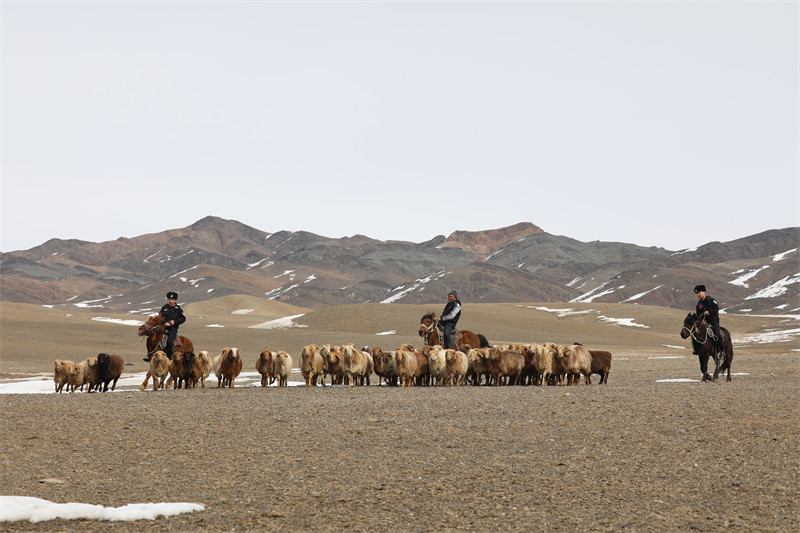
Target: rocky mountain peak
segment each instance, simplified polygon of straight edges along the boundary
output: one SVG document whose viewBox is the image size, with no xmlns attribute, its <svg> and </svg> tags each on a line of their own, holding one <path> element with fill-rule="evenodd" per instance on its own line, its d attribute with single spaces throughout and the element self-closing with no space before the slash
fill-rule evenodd
<svg viewBox="0 0 800 533">
<path fill-rule="evenodd" d="M 521 240 L 529 236 L 544 233 L 541 228 L 529 222 L 522 222 L 502 228 L 472 232 L 459 230 L 454 232 L 442 242 L 439 246 L 443 248 L 447 247 L 458 248 L 464 251 L 473 253 L 484 259 L 499 249 L 512 242 Z"/>
</svg>

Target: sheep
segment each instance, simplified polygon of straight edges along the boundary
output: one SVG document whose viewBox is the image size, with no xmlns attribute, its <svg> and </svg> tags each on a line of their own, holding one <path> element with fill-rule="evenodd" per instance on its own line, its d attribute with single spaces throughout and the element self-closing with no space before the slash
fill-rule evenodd
<svg viewBox="0 0 800 533">
<path fill-rule="evenodd" d="M 380 366 L 381 370 L 384 374 L 384 378 L 388 386 L 397 386 L 398 382 L 398 378 L 396 373 L 395 356 L 395 352 L 392 351 L 388 352 L 381 352 L 380 357 Z"/>
<path fill-rule="evenodd" d="M 201 365 L 201 370 L 200 381 L 203 388 L 205 387 L 205 381 L 211 373 L 212 365 L 210 357 L 209 352 L 204 350 L 198 352 L 197 356 L 200 361 Z"/>
<path fill-rule="evenodd" d="M 518 352 L 510 350 L 501 350 L 494 348 L 489 348 L 489 373 L 492 374 L 495 380 L 495 386 L 499 386 L 505 375 L 509 378 L 509 384 L 515 385 L 519 383 L 524 365 L 524 356 Z"/>
<path fill-rule="evenodd" d="M 550 384 L 555 378 L 557 367 L 556 363 L 557 353 L 557 346 L 551 342 L 547 342 L 541 345 L 531 345 L 535 346 L 534 363 L 535 371 L 537 375 L 536 382 L 541 385 L 546 384 Z"/>
<path fill-rule="evenodd" d="M 292 366 L 292 357 L 284 351 L 278 351 L 274 357 L 274 372 L 278 379 L 278 387 L 287 387 L 288 378 L 291 372 Z"/>
<path fill-rule="evenodd" d="M 382 361 L 383 357 L 383 353 L 382 349 L 378 346 L 374 346 L 370 351 L 373 361 L 373 369 L 374 373 L 378 376 L 379 380 L 379 386 L 383 380 L 389 385 L 389 374 L 388 370 L 383 367 Z"/>
<path fill-rule="evenodd" d="M 524 364 L 521 376 L 521 385 L 529 385 L 535 383 L 536 373 L 534 362 L 535 352 L 532 348 L 537 345 L 525 345 L 519 344 L 511 346 L 516 346 L 516 351 L 522 354 L 524 359 Z"/>
<path fill-rule="evenodd" d="M 218 387 L 227 387 L 234 388 L 235 378 L 241 373 L 242 367 L 242 362 L 238 348 L 226 347 L 222 349 L 219 371 L 217 375 L 218 379 Z"/>
<path fill-rule="evenodd" d="M 413 352 L 415 354 L 417 361 L 417 369 L 415 373 L 415 381 L 418 386 L 429 384 L 429 370 L 428 359 L 422 351 L 414 347 L 411 343 L 403 343 L 399 349 L 401 351 Z"/>
<path fill-rule="evenodd" d="M 323 376 L 324 368 L 324 363 L 318 347 L 314 343 L 304 347 L 301 352 L 301 372 L 305 380 L 307 386 L 316 386 L 319 378 Z M 322 384 L 325 385 L 323 377 Z"/>
<path fill-rule="evenodd" d="M 97 357 L 90 357 L 86 359 L 87 365 L 85 375 L 85 384 L 87 384 L 87 391 L 91 392 L 94 390 L 99 390 L 101 383 L 101 381 Z"/>
<path fill-rule="evenodd" d="M 184 388 L 196 388 L 198 382 L 203 372 L 203 364 L 193 351 L 186 351 L 181 354 L 177 354 L 172 358 L 181 357 L 183 360 L 182 366 L 184 383 Z"/>
<path fill-rule="evenodd" d="M 418 368 L 418 360 L 415 353 L 411 351 L 399 350 L 392 351 L 395 364 L 395 371 L 402 387 L 408 387 L 412 385 L 417 374 Z"/>
<path fill-rule="evenodd" d="M 153 379 L 153 391 L 157 391 L 160 388 L 165 388 L 165 383 L 169 370 L 169 364 L 170 362 L 165 352 L 161 350 L 158 350 L 150 356 L 149 370 Z M 145 387 L 143 383 L 140 387 L 143 391 Z"/>
<path fill-rule="evenodd" d="M 353 344 L 348 344 L 344 346 L 344 351 L 343 355 L 344 359 L 344 374 L 349 386 L 360 386 L 368 383 L 368 377 L 372 372 L 374 366 L 371 356 L 365 352 L 356 348 Z"/>
<path fill-rule="evenodd" d="M 76 388 L 79 387 L 83 390 L 83 386 L 87 383 L 87 372 L 89 359 L 88 359 L 69 367 L 67 386 L 69 394 L 73 394 Z"/>
<path fill-rule="evenodd" d="M 174 354 L 172 358 L 169 361 L 169 377 L 166 384 L 166 388 L 168 388 L 172 385 L 174 389 L 179 389 L 183 386 L 185 386 L 184 379 L 184 370 L 183 366 L 184 360 L 181 354 Z"/>
<path fill-rule="evenodd" d="M 344 375 L 343 358 L 340 346 L 323 345 L 319 352 L 323 358 L 323 383 L 326 375 L 331 375 L 331 384 L 342 384 Z"/>
<path fill-rule="evenodd" d="M 118 355 L 114 354 L 100 353 L 97 357 L 98 379 L 98 392 L 100 389 L 99 385 L 103 384 L 102 392 L 107 392 L 109 383 L 112 383 L 111 390 L 113 391 L 124 367 L 124 360 Z"/>
<path fill-rule="evenodd" d="M 480 385 L 484 375 L 486 378 L 486 385 L 489 385 L 491 381 L 491 375 L 489 372 L 489 364 L 488 360 L 489 356 L 489 348 L 473 348 L 467 353 L 468 361 L 468 375 L 472 376 L 473 381 L 473 385 Z"/>
<path fill-rule="evenodd" d="M 274 365 L 272 352 L 267 349 L 263 349 L 255 365 L 256 370 L 261 374 L 261 386 L 266 387 L 269 381 L 274 375 L 274 370 L 273 365 Z"/>
<path fill-rule="evenodd" d="M 590 385 L 591 363 L 592 359 L 587 348 L 581 345 L 578 344 L 570 346 L 558 346 L 557 356 L 561 371 L 567 375 L 567 385 L 577 385 L 580 381 L 580 374 L 584 375 L 586 385 Z"/>
<path fill-rule="evenodd" d="M 459 386 L 465 379 L 468 366 L 468 360 L 466 354 L 462 351 L 450 349 L 445 352 L 446 373 L 449 378 L 451 386 Z"/>
<path fill-rule="evenodd" d="M 428 356 L 428 369 L 431 385 L 438 386 L 443 386 L 445 377 L 448 377 L 446 366 L 446 357 L 445 350 L 439 345 L 429 346 L 424 347 L 423 352 Z"/>
<path fill-rule="evenodd" d="M 69 360 L 56 359 L 54 365 L 54 374 L 55 392 L 60 393 L 66 384 L 68 384 L 69 373 L 71 368 L 76 364 Z M 66 389 L 69 391 L 69 384 Z"/>
<path fill-rule="evenodd" d="M 600 384 L 607 384 L 609 374 L 611 367 L 612 354 L 607 351 L 588 350 L 592 358 L 591 369 L 591 373 L 595 373 L 601 375 Z"/>
</svg>

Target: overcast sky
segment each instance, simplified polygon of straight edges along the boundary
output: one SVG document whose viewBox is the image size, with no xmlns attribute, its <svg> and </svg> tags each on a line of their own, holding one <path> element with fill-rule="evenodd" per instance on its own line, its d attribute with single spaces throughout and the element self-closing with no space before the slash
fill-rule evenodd
<svg viewBox="0 0 800 533">
<path fill-rule="evenodd" d="M 2 252 L 27 249 L 53 238 L 105 241 L 185 227 L 209 214 L 238 221 L 267 232 L 305 230 L 331 238 L 362 234 L 378 239 L 420 242 L 458 230 L 484 230 L 529 220 L 547 232 L 583 240 L 620 241 L 675 250 L 748 236 L 766 230 L 800 225 L 797 2 L 125 2 L 20 2 L 2 1 Z"/>
</svg>

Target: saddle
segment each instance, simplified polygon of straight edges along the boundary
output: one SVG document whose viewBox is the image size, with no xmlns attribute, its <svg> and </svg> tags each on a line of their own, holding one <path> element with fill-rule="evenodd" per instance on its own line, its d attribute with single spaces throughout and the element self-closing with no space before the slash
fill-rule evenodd
<svg viewBox="0 0 800 533">
<path fill-rule="evenodd" d="M 455 346 L 458 346 L 458 341 L 463 338 L 463 334 L 456 327 L 453 331 L 452 336 L 454 341 Z M 442 345 L 444 345 L 444 332 L 443 327 L 439 325 L 437 328 L 437 333 Z"/>
<path fill-rule="evenodd" d="M 182 351 L 183 346 L 179 336 L 176 337 L 173 343 L 173 351 Z M 165 351 L 167 344 L 167 339 L 165 335 L 159 342 L 158 349 Z M 174 350 L 177 348 L 181 348 L 181 350 Z"/>
</svg>

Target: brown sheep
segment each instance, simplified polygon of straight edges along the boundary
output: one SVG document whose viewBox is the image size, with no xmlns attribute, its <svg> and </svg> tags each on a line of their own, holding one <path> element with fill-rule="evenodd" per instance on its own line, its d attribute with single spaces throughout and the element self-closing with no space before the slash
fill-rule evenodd
<svg viewBox="0 0 800 533">
<path fill-rule="evenodd" d="M 112 383 L 111 390 L 113 391 L 124 367 L 124 360 L 119 356 L 115 354 L 100 353 L 97 357 L 98 377 L 99 377 L 98 386 L 98 390 L 100 390 L 99 384 L 103 384 L 102 392 L 107 392 L 109 383 Z"/>
<path fill-rule="evenodd" d="M 584 375 L 586 385 L 590 385 L 591 363 L 592 359 L 587 348 L 581 345 L 578 344 L 569 346 L 558 346 L 557 356 L 561 371 L 567 375 L 567 385 L 577 385 L 580 381 L 580 374 Z"/>
<path fill-rule="evenodd" d="M 340 346 L 323 345 L 320 351 L 323 358 L 323 373 L 324 371 L 323 380 L 325 375 L 331 375 L 331 385 L 337 384 L 338 385 L 343 383 L 344 371 L 344 365 L 343 356 Z"/>
<path fill-rule="evenodd" d="M 307 386 L 316 386 L 318 379 L 324 376 L 324 362 L 318 347 L 314 343 L 304 347 L 301 352 L 301 372 L 305 380 Z M 324 377 L 321 384 L 325 386 Z"/>
<path fill-rule="evenodd" d="M 278 351 L 274 356 L 274 372 L 278 380 L 278 387 L 286 387 L 288 384 L 288 378 L 291 372 L 293 360 L 291 356 L 284 351 Z"/>
<path fill-rule="evenodd" d="M 181 354 L 174 355 L 173 358 L 182 357 L 183 361 L 182 365 L 184 384 L 184 388 L 195 388 L 202 375 L 203 369 L 203 364 L 193 351 L 186 351 Z"/>
<path fill-rule="evenodd" d="M 169 370 L 169 364 L 170 362 L 165 352 L 160 350 L 158 350 L 150 356 L 149 370 L 153 379 L 153 390 L 156 391 L 160 388 L 165 388 L 165 383 Z M 143 383 L 140 387 L 143 391 L 145 387 Z"/>
<path fill-rule="evenodd" d="M 171 386 L 175 389 L 179 389 L 183 386 L 185 386 L 184 381 L 184 372 L 183 363 L 184 361 L 180 354 L 174 354 L 169 363 L 169 377 L 166 384 L 166 389 Z"/>
<path fill-rule="evenodd" d="M 591 368 L 591 373 L 595 373 L 601 375 L 600 384 L 607 384 L 609 374 L 610 374 L 612 355 L 609 351 L 605 351 L 589 350 L 592 359 Z"/>
<path fill-rule="evenodd" d="M 271 351 L 267 349 L 263 349 L 255 365 L 256 370 L 261 374 L 261 386 L 266 387 L 269 383 L 270 378 L 274 377 L 274 366 L 273 355 Z"/>
<path fill-rule="evenodd" d="M 69 360 L 56 359 L 54 365 L 54 374 L 55 392 L 59 394 L 68 382 L 70 368 L 76 364 Z M 69 391 L 69 386 L 67 386 L 67 390 Z"/>
<path fill-rule="evenodd" d="M 382 380 L 389 384 L 389 380 L 388 378 L 389 374 L 386 369 L 383 368 L 382 360 L 383 358 L 383 353 L 382 349 L 378 346 L 374 346 L 370 351 L 373 361 L 373 369 L 374 373 L 378 376 L 379 380 L 379 385 L 381 384 Z"/>
<path fill-rule="evenodd" d="M 242 367 L 242 362 L 238 348 L 232 348 L 226 347 L 222 349 L 221 355 L 220 368 L 218 376 L 218 387 L 225 387 L 234 388 L 235 378 L 241 373 Z"/>
<path fill-rule="evenodd" d="M 500 385 L 504 376 L 508 377 L 510 385 L 516 385 L 520 383 L 522 373 L 525 361 L 523 355 L 518 352 L 511 350 L 502 350 L 494 348 L 489 348 L 489 372 L 493 377 L 495 381 L 495 386 Z"/>
<path fill-rule="evenodd" d="M 381 370 L 384 375 L 385 382 L 390 386 L 398 386 L 398 378 L 395 369 L 395 352 L 391 351 L 389 352 L 381 352 L 380 357 L 380 364 Z"/>
</svg>

